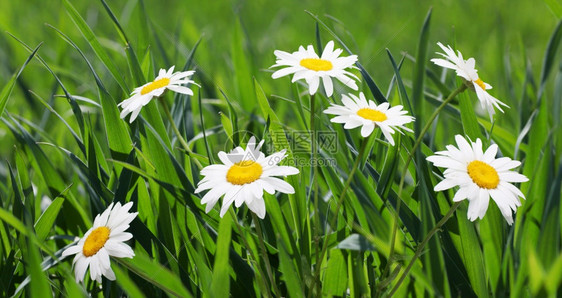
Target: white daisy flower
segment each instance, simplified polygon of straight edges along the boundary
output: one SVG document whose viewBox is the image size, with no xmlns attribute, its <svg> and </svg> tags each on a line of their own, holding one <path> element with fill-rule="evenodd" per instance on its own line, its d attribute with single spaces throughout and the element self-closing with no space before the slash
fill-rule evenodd
<svg viewBox="0 0 562 298">
<path fill-rule="evenodd" d="M 493 144 L 483 153 L 482 144 L 480 138 L 471 144 L 460 135 L 455 136 L 458 148 L 452 145 L 446 146 L 447 150 L 438 152 L 434 155 L 426 158 L 435 165 L 434 166 L 447 168 L 444 173 L 445 179 L 435 186 L 434 191 L 443 191 L 459 185 L 459 189 L 453 197 L 453 201 L 457 202 L 466 199 L 470 200 L 467 215 L 469 220 L 473 221 L 477 218 L 483 219 L 488 207 L 490 195 L 496 203 L 509 225 L 513 223 L 512 213 L 521 203 L 518 197 L 525 198 L 522 192 L 510 183 L 527 182 L 528 177 L 510 170 L 519 166 L 521 162 L 505 157 L 495 158 L 498 148 L 497 144 Z"/>
<path fill-rule="evenodd" d="M 492 86 L 482 81 L 479 77 L 475 68 L 475 58 L 470 58 L 464 61 L 462 54 L 458 50 L 456 55 L 454 51 L 450 46 L 446 47 L 438 41 L 438 44 L 445 53 L 436 53 L 446 58 L 445 59 L 437 58 L 431 59 L 432 62 L 442 67 L 455 70 L 457 75 L 465 80 L 465 82 L 469 88 L 475 91 L 483 109 L 487 110 L 491 120 L 495 112 L 494 110 L 494 106 L 500 110 L 503 114 L 503 110 L 500 106 L 510 107 L 488 93 L 486 90 L 492 89 Z"/>
<path fill-rule="evenodd" d="M 120 115 L 121 118 L 125 118 L 128 114 L 132 114 L 129 121 L 131 124 L 136 118 L 140 112 L 142 107 L 146 105 L 151 101 L 153 97 L 159 97 L 168 89 L 175 92 L 189 95 L 193 95 L 193 91 L 182 84 L 196 84 L 191 80 L 188 77 L 194 74 L 196 71 L 174 72 L 175 65 L 168 70 L 160 69 L 158 76 L 151 82 L 137 88 L 131 93 L 131 97 L 123 101 L 119 104 L 123 109 Z"/>
<path fill-rule="evenodd" d="M 223 204 L 220 213 L 222 218 L 230 206 L 234 202 L 236 207 L 240 207 L 244 203 L 260 218 L 264 218 L 266 213 L 265 202 L 263 198 L 263 190 L 272 195 L 277 191 L 289 194 L 294 193 L 294 188 L 287 182 L 274 176 L 298 175 L 299 171 L 296 167 L 278 165 L 286 156 L 286 149 L 266 157 L 260 150 L 264 142 L 263 140 L 256 146 L 256 139 L 251 137 L 245 149 L 238 147 L 234 149 L 228 154 L 222 151 L 217 154 L 223 164 L 209 165 L 201 170 L 201 175 L 206 176 L 199 182 L 195 194 L 205 190 L 210 190 L 202 197 L 201 204 L 207 204 L 206 212 L 210 211 L 224 194 Z"/>
<path fill-rule="evenodd" d="M 345 70 L 347 68 L 352 68 L 357 59 L 357 55 L 353 55 L 345 57 L 338 57 L 344 51 L 341 49 L 334 50 L 334 41 L 329 41 L 323 51 L 321 57 L 317 55 L 312 45 L 308 45 L 306 49 L 301 45 L 298 51 L 291 53 L 278 50 L 273 51 L 277 58 L 276 63 L 273 67 L 288 66 L 273 73 L 271 78 L 276 79 L 290 74 L 294 74 L 292 82 L 302 79 L 305 79 L 309 87 L 309 92 L 311 96 L 317 92 L 320 82 L 321 77 L 327 96 L 332 96 L 333 92 L 333 86 L 332 77 L 337 79 L 349 87 L 354 90 L 359 90 L 355 80 L 359 80 L 355 75 Z"/>
<path fill-rule="evenodd" d="M 338 115 L 330 120 L 331 122 L 338 123 L 344 123 L 344 129 L 352 129 L 361 126 L 361 135 L 366 138 L 372 133 L 375 127 L 379 127 L 386 138 L 393 147 L 395 143 L 392 136 L 396 130 L 402 133 L 398 128 L 411 132 L 413 131 L 403 125 L 414 121 L 414 117 L 405 115 L 408 111 L 402 110 L 403 106 L 399 105 L 392 107 L 386 102 L 378 105 L 372 100 L 367 101 L 365 95 L 361 92 L 358 97 L 352 94 L 346 95 L 342 95 L 342 102 L 344 106 L 332 104 L 324 113 L 329 114 Z"/>
<path fill-rule="evenodd" d="M 89 266 L 91 279 L 102 283 L 101 275 L 111 280 L 115 280 L 115 276 L 110 266 L 110 257 L 125 258 L 131 258 L 135 256 L 133 250 L 124 242 L 132 238 L 132 234 L 125 232 L 128 228 L 132 220 L 137 216 L 138 212 L 128 213 L 133 204 L 132 201 L 122 206 L 119 202 L 114 205 L 112 202 L 102 214 L 97 214 L 93 225 L 77 243 L 63 251 L 62 258 L 75 254 L 73 262 L 76 281 L 80 282 L 84 280 L 85 274 Z"/>
</svg>

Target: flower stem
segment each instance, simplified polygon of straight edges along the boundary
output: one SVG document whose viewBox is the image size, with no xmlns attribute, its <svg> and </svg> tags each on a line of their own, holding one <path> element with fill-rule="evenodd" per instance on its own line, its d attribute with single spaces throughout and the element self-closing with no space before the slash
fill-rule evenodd
<svg viewBox="0 0 562 298">
<path fill-rule="evenodd" d="M 433 122 L 437 116 L 443 109 L 446 105 L 450 103 L 456 96 L 468 88 L 463 84 L 449 95 L 442 103 L 433 113 L 428 120 L 425 125 L 422 129 L 416 141 L 409 154 L 404 166 L 399 185 L 398 198 L 396 210 L 394 213 L 394 217 L 391 240 L 390 246 L 389 259 L 387 263 L 383 272 L 382 276 L 385 277 L 389 271 L 390 268 L 393 261 L 393 256 L 395 248 L 395 243 L 398 225 L 399 218 L 399 214 L 402 202 L 401 195 L 403 188 L 406 174 L 407 174 L 409 164 L 413 157 L 418 147 L 421 143 L 425 134 L 429 129 Z"/>
<path fill-rule="evenodd" d="M 179 141 L 185 151 L 192 157 L 195 155 L 193 151 L 189 148 L 189 146 L 185 140 L 182 136 L 174 121 L 173 117 L 170 112 L 168 105 L 165 99 L 163 98 L 162 97 L 160 101 L 167 116 L 171 126 Z M 200 162 L 196 158 L 192 158 L 193 162 L 196 164 L 199 169 L 202 169 L 202 166 Z"/>
<path fill-rule="evenodd" d="M 318 201 L 318 185 L 317 181 L 318 177 L 318 173 L 317 148 L 315 124 L 315 94 L 310 95 L 310 122 L 311 144 L 311 165 L 313 174 L 312 175 L 311 187 L 312 187 L 311 191 L 313 204 L 313 209 L 312 211 L 314 215 L 313 218 L 314 223 L 313 226 L 313 237 L 316 260 L 316 264 L 320 264 L 319 253 L 320 231 L 321 224 L 318 209 L 319 202 Z M 320 291 L 320 286 L 318 286 L 317 290 Z"/>
<path fill-rule="evenodd" d="M 257 267 L 259 268 L 258 259 L 254 252 L 249 245 L 246 238 L 246 234 L 244 233 L 243 232 L 239 222 L 236 214 L 232 208 L 230 208 L 231 217 L 233 221 L 235 221 L 234 227 L 235 226 L 237 230 L 237 231 L 245 246 L 249 252 L 250 256 L 254 261 Z M 266 280 L 265 275 L 262 271 L 263 270 L 258 270 L 260 279 L 259 277 L 258 280 L 262 282 L 261 283 L 265 292 L 267 289 L 267 295 L 263 295 L 267 297 L 272 297 Z"/>
<path fill-rule="evenodd" d="M 345 183 L 343 189 L 338 198 L 335 212 L 334 212 L 330 222 L 330 227 L 336 226 L 339 212 L 343 203 L 346 193 L 350 185 L 355 173 L 358 168 L 361 161 L 362 160 L 369 142 L 369 138 L 367 138 L 362 140 L 362 144 L 360 148 L 357 156 L 351 170 Z M 321 263 L 327 251 L 328 245 L 327 235 L 323 243 L 321 252 L 319 256 L 319 262 L 316 263 L 315 274 L 315 278 L 313 282 L 320 284 L 319 281 L 321 269 Z"/>
<path fill-rule="evenodd" d="M 459 207 L 462 202 L 463 201 L 459 201 L 454 203 L 446 214 L 427 235 L 420 244 L 417 248 L 415 253 L 413 257 L 408 265 L 400 277 L 398 281 L 388 296 L 391 297 L 396 292 L 403 281 L 408 274 L 410 270 L 413 266 L 415 262 L 419 257 L 422 253 L 424 248 L 427 243 L 432 237 L 449 219 L 453 214 L 455 210 Z"/>
<path fill-rule="evenodd" d="M 260 248 L 265 265 L 267 274 L 272 287 L 273 287 L 274 293 L 277 297 L 281 297 L 281 294 L 273 277 L 271 266 L 269 260 L 268 254 L 264 242 L 262 231 L 258 217 L 252 212 L 251 212 L 254 223 L 256 228 L 259 241 L 258 240 Z"/>
</svg>

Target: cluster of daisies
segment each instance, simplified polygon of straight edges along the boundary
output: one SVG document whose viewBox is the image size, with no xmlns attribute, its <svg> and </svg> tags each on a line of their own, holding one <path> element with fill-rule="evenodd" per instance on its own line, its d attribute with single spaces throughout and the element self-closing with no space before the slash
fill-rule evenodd
<svg viewBox="0 0 562 298">
<path fill-rule="evenodd" d="M 505 157 L 496 158 L 498 146 L 493 144 L 484 151 L 481 140 L 471 141 L 458 134 L 456 138 L 457 147 L 450 145 L 426 159 L 436 166 L 445 168 L 444 179 L 435 186 L 435 191 L 442 191 L 459 186 L 453 198 L 454 202 L 469 199 L 468 218 L 473 221 L 485 215 L 490 197 L 494 200 L 509 224 L 513 223 L 512 213 L 521 203 L 519 199 L 525 196 L 512 183 L 529 181 L 526 177 L 511 170 L 519 166 L 521 162 Z M 244 204 L 262 220 L 266 214 L 264 191 L 269 194 L 282 193 L 291 194 L 295 191 L 292 185 L 280 178 L 300 173 L 296 167 L 279 165 L 287 156 L 285 149 L 267 156 L 260 150 L 264 142 L 251 137 L 244 149 L 240 145 L 228 153 L 222 151 L 217 154 L 222 163 L 209 165 L 201 170 L 202 177 L 194 193 L 206 192 L 201 199 L 201 204 L 206 204 L 205 211 L 210 212 L 222 196 L 221 218 L 233 203 L 237 208 Z M 96 217 L 92 228 L 75 244 L 65 250 L 61 256 L 75 255 L 74 262 L 76 281 L 83 281 L 88 266 L 92 280 L 101 281 L 101 275 L 113 281 L 115 276 L 110 266 L 110 257 L 133 258 L 134 252 L 125 242 L 133 237 L 126 231 L 137 213 L 130 212 L 132 201 L 122 206 L 120 203 L 112 204 L 101 214 Z M 320 91 L 320 80 L 327 96 L 332 96 L 334 92 L 333 78 L 357 92 L 359 78 L 348 70 L 354 69 L 358 59 L 356 55 L 341 57 L 343 49 L 334 49 L 334 41 L 329 41 L 319 57 L 312 45 L 301 47 L 295 52 L 274 51 L 277 61 L 272 67 L 281 67 L 271 75 L 275 79 L 293 74 L 292 82 L 304 80 L 311 96 Z M 323 113 L 334 116 L 330 122 L 344 124 L 345 130 L 361 127 L 360 134 L 367 139 L 378 127 L 391 146 L 395 145 L 392 135 L 396 132 L 413 132 L 404 125 L 415 121 L 401 105 L 391 107 L 389 103 L 376 104 L 361 92 L 357 94 L 341 94 L 341 105 L 331 104 Z M 194 95 L 187 85 L 196 83 L 190 79 L 194 71 L 174 72 L 174 66 L 167 70 L 161 69 L 157 77 L 151 82 L 134 89 L 130 97 L 119 104 L 122 108 L 121 119 L 130 115 L 129 121 L 133 122 L 138 116 L 143 106 L 147 105 L 152 99 L 160 97 L 167 90 L 188 95 Z M 487 92 L 492 87 L 480 79 L 475 68 L 475 58 L 464 59 L 461 53 L 438 43 L 444 53 L 437 53 L 444 57 L 430 60 L 443 68 L 453 69 L 468 87 L 475 92 L 482 106 L 492 119 L 495 107 L 503 112 L 500 105 L 507 106 Z"/>
</svg>

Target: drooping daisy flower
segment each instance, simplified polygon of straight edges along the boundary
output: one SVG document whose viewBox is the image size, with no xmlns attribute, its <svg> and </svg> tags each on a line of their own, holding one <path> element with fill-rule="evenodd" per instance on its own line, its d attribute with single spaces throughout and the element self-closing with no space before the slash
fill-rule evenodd
<svg viewBox="0 0 562 298">
<path fill-rule="evenodd" d="M 201 204 L 207 204 L 206 212 L 210 211 L 220 198 L 224 195 L 220 216 L 223 217 L 230 206 L 234 201 L 236 207 L 240 207 L 244 203 L 260 218 L 264 218 L 266 213 L 265 202 L 263 198 L 263 190 L 272 195 L 277 191 L 289 194 L 294 193 L 294 188 L 287 182 L 273 176 L 284 176 L 298 174 L 299 170 L 295 167 L 278 165 L 286 156 L 286 149 L 266 157 L 260 150 L 264 142 L 263 139 L 256 147 L 256 139 L 251 137 L 245 149 L 238 147 L 227 153 L 222 151 L 217 154 L 223 164 L 209 165 L 201 170 L 201 175 L 206 176 L 199 182 L 195 194 L 205 190 L 210 190 L 202 197 Z"/>
<path fill-rule="evenodd" d="M 470 58 L 464 61 L 462 54 L 458 50 L 456 55 L 454 51 L 450 46 L 446 47 L 438 41 L 438 44 L 445 53 L 436 53 L 446 58 L 445 59 L 437 58 L 431 59 L 432 62 L 442 67 L 455 70 L 457 75 L 465 80 L 465 82 L 469 88 L 475 91 L 483 109 L 487 110 L 491 120 L 495 112 L 494 110 L 494 106 L 503 113 L 501 106 L 510 107 L 489 94 L 486 90 L 492 89 L 492 86 L 482 81 L 479 77 L 475 68 L 475 58 Z"/>
<path fill-rule="evenodd" d="M 324 113 L 329 114 L 338 115 L 330 120 L 331 122 L 338 123 L 345 123 L 344 129 L 352 129 L 361 126 L 361 135 L 366 138 L 372 133 L 375 127 L 379 127 L 386 138 L 393 147 L 395 143 L 392 136 L 396 130 L 401 132 L 398 128 L 411 132 L 413 131 L 403 125 L 414 121 L 414 117 L 404 115 L 408 112 L 402 109 L 402 105 L 398 105 L 391 108 L 387 102 L 378 105 L 372 100 L 367 101 L 365 95 L 361 92 L 358 97 L 353 94 L 346 95 L 342 95 L 342 101 L 344 106 L 332 104 Z"/>
<path fill-rule="evenodd" d="M 89 266 L 91 279 L 101 283 L 101 276 L 104 276 L 110 280 L 115 280 L 115 276 L 110 266 L 110 257 L 125 258 L 131 258 L 135 256 L 133 250 L 124 242 L 132 238 L 132 234 L 125 232 L 128 228 L 132 220 L 137 216 L 138 212 L 128 213 L 134 203 L 130 202 L 122 206 L 118 201 L 116 204 L 111 203 L 102 214 L 98 214 L 95 219 L 93 225 L 75 245 L 70 247 L 63 251 L 62 257 L 75 254 L 73 262 L 76 281 L 83 281 L 86 272 Z"/>
<path fill-rule="evenodd" d="M 168 89 L 175 92 L 189 95 L 193 95 L 193 91 L 182 84 L 196 84 L 191 80 L 188 77 L 194 74 L 195 71 L 174 72 L 175 65 L 168 70 L 160 69 L 158 76 L 151 82 L 137 88 L 131 93 L 131 97 L 123 101 L 119 104 L 123 109 L 120 115 L 121 118 L 125 118 L 128 114 L 132 114 L 129 121 L 131 124 L 136 118 L 140 112 L 142 107 L 146 105 L 151 101 L 153 97 L 159 97 Z"/>
<path fill-rule="evenodd" d="M 518 197 L 525 198 L 522 192 L 510 183 L 525 182 L 529 180 L 526 176 L 510 170 L 519 166 L 521 162 L 513 160 L 507 157 L 495 158 L 498 148 L 497 144 L 493 144 L 483 153 L 482 144 L 480 138 L 471 144 L 460 135 L 455 136 L 458 148 L 452 145 L 446 146 L 447 150 L 438 152 L 434 155 L 426 158 L 436 166 L 447 168 L 444 173 L 445 179 L 435 186 L 434 191 L 443 191 L 459 185 L 459 189 L 453 197 L 453 201 L 457 202 L 466 199 L 470 200 L 467 215 L 469 220 L 473 221 L 477 218 L 483 218 L 487 210 L 490 196 L 495 201 L 509 225 L 513 223 L 512 213 L 521 203 Z"/>
<path fill-rule="evenodd" d="M 272 78 L 276 79 L 290 74 L 294 74 L 292 82 L 302 79 L 305 79 L 309 87 L 309 92 L 311 96 L 317 92 L 320 82 L 321 77 L 327 96 L 333 95 L 333 85 L 332 78 L 336 78 L 344 84 L 354 90 L 358 90 L 358 87 L 354 79 L 359 80 L 355 75 L 345 70 L 352 67 L 357 60 L 357 55 L 353 55 L 345 57 L 338 57 L 344 51 L 341 49 L 334 50 L 334 41 L 329 41 L 323 51 L 321 57 L 317 55 L 312 45 L 308 45 L 306 49 L 301 45 L 298 51 L 291 53 L 278 50 L 273 51 L 277 58 L 276 64 L 271 67 L 288 66 L 273 73 Z"/>
</svg>

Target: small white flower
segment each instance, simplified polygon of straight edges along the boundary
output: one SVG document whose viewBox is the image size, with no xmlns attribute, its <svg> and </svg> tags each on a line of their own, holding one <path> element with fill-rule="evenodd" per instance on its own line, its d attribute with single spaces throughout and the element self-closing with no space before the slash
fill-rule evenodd
<svg viewBox="0 0 562 298">
<path fill-rule="evenodd" d="M 513 223 L 512 213 L 521 203 L 518 197 L 525 198 L 522 192 L 510 183 L 525 182 L 529 180 L 526 176 L 510 170 L 522 164 L 507 157 L 495 158 L 498 148 L 497 144 L 493 144 L 483 153 L 482 144 L 480 138 L 471 144 L 460 135 L 455 136 L 458 148 L 452 145 L 446 146 L 447 150 L 438 152 L 434 155 L 426 158 L 435 165 L 433 166 L 447 168 L 444 173 L 445 179 L 435 186 L 434 191 L 443 191 L 459 185 L 459 189 L 453 197 L 453 201 L 457 202 L 466 199 L 470 200 L 467 215 L 469 220 L 473 221 L 477 218 L 483 218 L 487 210 L 490 196 L 496 203 L 509 225 Z"/>
<path fill-rule="evenodd" d="M 449 46 L 446 47 L 439 42 L 438 44 L 445 53 L 436 53 L 446 58 L 445 59 L 437 58 L 431 59 L 432 62 L 442 67 L 455 70 L 457 75 L 465 80 L 465 82 L 471 89 L 475 91 L 483 109 L 487 110 L 491 120 L 495 112 L 494 110 L 494 106 L 503 113 L 503 111 L 500 106 L 510 107 L 489 94 L 486 90 L 492 89 L 492 86 L 482 81 L 479 77 L 475 68 L 475 59 L 471 58 L 464 60 L 460 50 L 455 54 L 454 50 Z"/>
<path fill-rule="evenodd" d="M 358 97 L 352 94 L 347 95 L 342 95 L 342 102 L 344 106 L 332 104 L 324 113 L 329 114 L 338 115 L 330 120 L 331 122 L 338 123 L 344 123 L 344 129 L 352 129 L 361 126 L 361 135 L 366 138 L 372 133 L 375 127 L 379 127 L 386 138 L 393 147 L 395 143 L 392 136 L 396 130 L 402 133 L 398 128 L 411 132 L 413 131 L 403 125 L 414 121 L 414 117 L 404 115 L 408 112 L 402 109 L 402 105 L 398 105 L 391 108 L 387 102 L 378 105 L 372 100 L 367 101 L 365 95 L 361 92 Z"/>
<path fill-rule="evenodd" d="M 94 221 L 93 227 L 88 230 L 76 245 L 70 247 L 63 251 L 62 257 L 75 254 L 73 262 L 76 281 L 80 282 L 84 280 L 85 274 L 89 266 L 91 279 L 101 283 L 101 277 L 102 275 L 111 280 L 115 280 L 115 276 L 110 266 L 110 257 L 125 258 L 131 258 L 135 255 L 131 247 L 124 243 L 126 241 L 132 238 L 132 234 L 125 232 L 128 228 L 132 220 L 137 216 L 138 212 L 130 213 L 128 212 L 133 205 L 132 201 L 122 206 L 119 202 L 114 205 L 112 202 L 102 214 L 97 215 Z"/>
<path fill-rule="evenodd" d="M 175 66 L 173 66 L 167 71 L 164 69 L 160 69 L 158 76 L 151 82 L 137 88 L 131 93 L 131 97 L 123 101 L 119 104 L 123 109 L 120 115 L 121 118 L 125 118 L 128 114 L 132 114 L 129 121 L 131 124 L 136 118 L 140 112 L 142 107 L 146 105 L 155 97 L 159 97 L 168 89 L 175 92 L 189 95 L 193 95 L 193 91 L 182 84 L 196 84 L 191 80 L 188 77 L 194 74 L 195 71 L 173 72 Z"/>
<path fill-rule="evenodd" d="M 230 206 L 234 202 L 236 207 L 240 207 L 244 203 L 260 218 L 264 218 L 266 213 L 265 202 L 263 198 L 263 190 L 272 195 L 277 191 L 289 194 L 294 193 L 294 188 L 287 182 L 273 176 L 284 176 L 298 174 L 299 170 L 295 167 L 278 165 L 286 156 L 286 149 L 266 157 L 260 150 L 264 142 L 263 139 L 256 147 L 256 139 L 251 137 L 245 149 L 238 147 L 234 149 L 228 154 L 222 151 L 217 154 L 223 164 L 209 165 L 201 170 L 201 175 L 206 176 L 199 182 L 195 194 L 205 190 L 210 190 L 202 197 L 201 204 L 207 204 L 206 212 L 210 211 L 224 194 L 223 204 L 220 213 L 222 218 Z"/>
<path fill-rule="evenodd" d="M 320 82 L 321 77 L 327 96 L 332 96 L 333 92 L 333 85 L 332 78 L 336 78 L 343 83 L 354 90 L 358 90 L 358 87 L 354 79 L 359 80 L 355 75 L 345 70 L 347 68 L 351 68 L 357 60 L 357 55 L 353 55 L 345 57 L 338 57 L 344 51 L 341 49 L 334 50 L 334 41 L 329 41 L 323 51 L 321 57 L 317 55 L 312 45 L 308 45 L 306 49 L 301 45 L 298 51 L 291 53 L 278 50 L 273 51 L 277 58 L 276 63 L 273 67 L 288 66 L 273 73 L 271 78 L 276 79 L 293 73 L 292 83 L 301 79 L 305 79 L 309 87 L 309 92 L 311 96 L 317 92 Z"/>
</svg>

